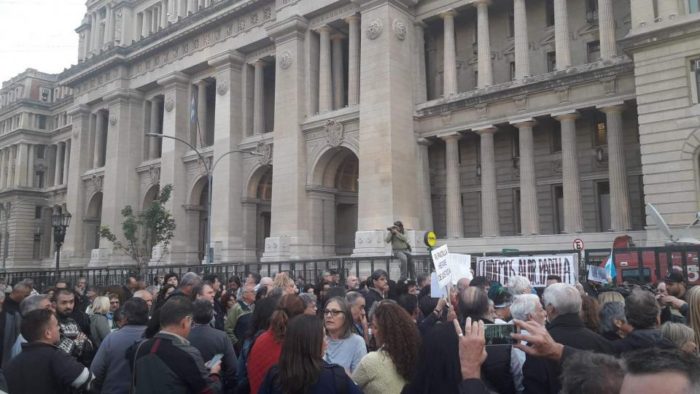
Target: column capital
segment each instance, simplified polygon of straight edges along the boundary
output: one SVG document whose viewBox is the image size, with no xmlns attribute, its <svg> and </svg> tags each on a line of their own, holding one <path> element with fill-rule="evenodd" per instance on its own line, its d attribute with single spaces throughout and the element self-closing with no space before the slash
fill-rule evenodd
<svg viewBox="0 0 700 394">
<path fill-rule="evenodd" d="M 252 65 L 256 67 L 261 67 L 265 66 L 268 62 L 264 60 L 261 58 L 262 59 L 258 59 L 253 62 Z"/>
<path fill-rule="evenodd" d="M 314 30 L 320 34 L 321 33 L 326 33 L 326 32 L 330 34 L 333 30 L 329 25 L 323 25 L 319 27 Z"/>
<path fill-rule="evenodd" d="M 303 16 L 295 15 L 287 19 L 274 23 L 266 28 L 268 36 L 275 42 L 284 42 L 295 37 L 303 39 L 305 33 L 308 28 L 308 21 Z"/>
<path fill-rule="evenodd" d="M 563 120 L 574 120 L 579 118 L 580 117 L 580 113 L 578 111 L 574 110 L 572 111 L 567 111 L 555 113 L 551 113 L 551 117 L 556 119 L 560 121 Z"/>
<path fill-rule="evenodd" d="M 622 102 L 615 102 L 617 103 L 612 103 L 603 105 L 599 105 L 595 107 L 603 113 L 618 113 L 623 112 L 625 108 L 625 104 Z"/>
<path fill-rule="evenodd" d="M 472 0 L 470 4 L 471 4 L 477 7 L 485 6 L 489 6 L 491 4 L 491 0 Z"/>
<path fill-rule="evenodd" d="M 103 99 L 105 102 L 109 102 L 110 104 L 114 103 L 118 101 L 124 101 L 134 99 L 142 99 L 144 94 L 139 91 L 134 89 L 120 89 L 105 96 Z"/>
<path fill-rule="evenodd" d="M 243 56 L 236 50 L 226 52 L 208 60 L 208 65 L 217 68 L 228 68 L 232 66 L 239 66 L 243 64 L 245 60 Z"/>
<path fill-rule="evenodd" d="M 355 14 L 344 18 L 344 21 L 349 24 L 356 22 L 359 22 L 361 19 L 360 15 Z"/>
<path fill-rule="evenodd" d="M 433 142 L 432 140 L 427 138 L 421 137 L 422 138 L 418 138 L 417 141 L 418 145 L 425 146 L 430 146 L 434 143 Z"/>
<path fill-rule="evenodd" d="M 491 134 L 495 134 L 498 130 L 498 128 L 492 125 L 488 125 L 486 126 L 479 127 L 477 128 L 473 128 L 472 131 L 480 135 Z"/>
<path fill-rule="evenodd" d="M 453 141 L 461 139 L 462 135 L 460 132 L 453 132 L 438 136 L 438 137 L 444 141 Z"/>
<path fill-rule="evenodd" d="M 68 109 L 67 114 L 67 115 L 71 116 L 80 115 L 87 115 L 91 112 L 89 106 L 80 104 L 81 105 L 78 105 Z"/>
<path fill-rule="evenodd" d="M 449 9 L 439 14 L 439 15 L 442 19 L 451 18 L 453 19 L 457 14 L 457 12 L 453 9 Z"/>
<path fill-rule="evenodd" d="M 524 118 L 526 119 L 521 119 L 510 121 L 509 124 L 514 126 L 518 128 L 525 127 L 533 127 L 537 123 L 535 119 L 533 118 Z"/>
<path fill-rule="evenodd" d="M 344 34 L 337 32 L 330 37 L 331 41 L 340 41 L 344 39 L 345 39 L 346 36 Z"/>
<path fill-rule="evenodd" d="M 157 80 L 157 84 L 161 86 L 182 85 L 186 85 L 190 83 L 190 78 L 188 75 L 181 72 L 174 72 L 167 75 L 161 79 Z"/>
</svg>

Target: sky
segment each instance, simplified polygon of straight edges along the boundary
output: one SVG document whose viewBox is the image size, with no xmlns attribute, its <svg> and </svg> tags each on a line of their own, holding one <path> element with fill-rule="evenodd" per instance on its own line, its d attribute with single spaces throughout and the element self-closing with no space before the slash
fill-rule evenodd
<svg viewBox="0 0 700 394">
<path fill-rule="evenodd" d="M 42 72 L 53 73 L 58 73 L 77 63 L 78 45 L 78 34 L 74 31 L 80 24 L 86 10 L 86 0 L 0 0 L 0 81 L 6 81 L 29 68 L 34 68 Z"/>
</svg>

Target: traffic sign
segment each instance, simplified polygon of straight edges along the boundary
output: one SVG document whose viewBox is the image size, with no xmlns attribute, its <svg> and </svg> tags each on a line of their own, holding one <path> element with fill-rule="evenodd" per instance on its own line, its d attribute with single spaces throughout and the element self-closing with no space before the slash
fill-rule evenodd
<svg viewBox="0 0 700 394">
<path fill-rule="evenodd" d="M 580 239 L 575 239 L 573 242 L 573 249 L 580 251 L 584 249 L 584 244 L 582 240 Z"/>
</svg>

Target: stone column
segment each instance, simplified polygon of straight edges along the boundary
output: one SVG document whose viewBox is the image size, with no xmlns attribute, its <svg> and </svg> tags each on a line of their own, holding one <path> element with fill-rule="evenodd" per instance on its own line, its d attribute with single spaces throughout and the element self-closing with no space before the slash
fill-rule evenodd
<svg viewBox="0 0 700 394">
<path fill-rule="evenodd" d="M 535 123 L 533 119 L 526 119 L 513 122 L 510 123 L 518 128 L 519 138 L 519 148 L 520 156 L 519 160 L 520 174 L 520 197 L 521 231 L 522 235 L 532 235 L 540 233 L 537 194 L 534 154 L 533 127 Z"/>
<path fill-rule="evenodd" d="M 521 80 L 526 77 L 530 76 L 529 46 L 527 20 L 526 0 L 514 0 L 514 41 L 515 63 L 515 80 Z"/>
<path fill-rule="evenodd" d="M 149 11 L 143 11 L 142 14 L 143 15 L 142 22 L 142 30 L 141 35 L 142 37 L 146 37 L 149 35 L 151 22 L 151 18 L 149 17 L 150 13 Z"/>
<path fill-rule="evenodd" d="M 457 93 L 457 75 L 456 54 L 454 22 L 454 18 L 456 13 L 453 9 L 440 15 L 442 16 L 444 25 L 444 58 L 443 62 L 444 66 L 443 75 L 443 81 L 444 85 L 443 90 L 443 96 L 446 97 Z"/>
<path fill-rule="evenodd" d="M 613 58 L 617 55 L 616 48 L 615 25 L 612 0 L 598 0 L 598 16 L 600 51 L 601 59 L 606 60 Z"/>
<path fill-rule="evenodd" d="M 112 36 L 114 22 L 113 21 L 113 9 L 108 6 L 106 10 L 105 29 L 104 37 L 104 41 L 101 45 L 106 48 L 113 40 L 113 34 Z"/>
<path fill-rule="evenodd" d="M 461 198 L 461 185 L 459 171 L 459 146 L 458 142 L 461 137 L 461 133 L 455 133 L 440 137 L 445 141 L 446 151 L 446 210 L 447 238 L 462 238 L 464 233 L 463 230 L 463 216 Z"/>
<path fill-rule="evenodd" d="M 105 143 L 105 136 L 104 130 L 106 127 L 106 120 L 103 111 L 98 111 L 96 115 L 96 123 L 94 143 L 94 152 L 93 156 L 94 160 L 93 164 L 93 168 L 101 168 L 104 164 L 104 160 L 103 153 L 104 151 L 103 146 Z"/>
<path fill-rule="evenodd" d="M 150 116 L 150 122 L 149 129 L 150 133 L 161 134 L 163 133 L 159 126 L 159 109 L 158 100 L 154 98 L 150 101 L 151 105 Z M 162 139 L 154 137 L 147 137 L 149 145 L 149 159 L 154 159 L 158 158 L 159 148 L 161 144 Z"/>
<path fill-rule="evenodd" d="M 261 134 L 265 132 L 264 105 L 264 62 L 261 60 L 257 60 L 254 65 L 254 93 L 253 116 L 253 134 Z"/>
<path fill-rule="evenodd" d="M 246 186 L 243 168 L 243 152 L 227 153 L 233 150 L 238 150 L 243 137 L 242 123 L 240 121 L 242 110 L 242 70 L 244 63 L 244 57 L 236 51 L 230 51 L 209 61 L 208 65 L 216 70 L 217 96 L 214 113 L 214 157 L 221 158 L 214 170 L 212 186 L 212 212 L 217 214 L 212 215 L 211 232 L 211 247 L 220 253 L 214 253 L 214 259 L 220 258 L 221 262 L 244 261 L 247 255 L 254 254 L 254 250 L 246 252 L 242 225 L 244 218 L 242 200 Z"/>
<path fill-rule="evenodd" d="M 498 210 L 496 170 L 494 142 L 494 135 L 498 128 L 491 126 L 473 130 L 480 135 L 481 159 L 481 195 L 482 217 L 482 237 L 494 237 L 500 235 Z"/>
<path fill-rule="evenodd" d="M 478 50 L 478 88 L 484 88 L 493 84 L 493 76 L 491 56 L 490 38 L 488 12 L 488 7 L 490 3 L 490 0 L 477 0 L 472 4 L 475 4 L 477 8 Z"/>
<path fill-rule="evenodd" d="M 658 14 L 658 18 L 662 21 L 672 20 L 676 18 L 679 14 L 679 8 L 677 0 L 661 0 L 657 2 Z"/>
<path fill-rule="evenodd" d="M 577 111 L 566 113 L 552 115 L 561 122 L 562 166 L 562 173 L 564 205 L 564 232 L 570 234 L 583 232 L 583 227 L 582 208 L 580 188 L 580 178 L 578 164 L 578 154 L 576 136 L 576 120 L 579 116 Z"/>
<path fill-rule="evenodd" d="M 331 38 L 332 42 L 332 64 L 333 86 L 333 103 L 334 109 L 342 109 L 345 105 L 345 96 L 344 75 L 343 52 L 342 44 L 343 36 L 339 35 L 335 35 Z"/>
<path fill-rule="evenodd" d="M 16 163 L 18 154 L 18 145 L 14 145 L 10 146 L 9 172 L 8 173 L 8 187 L 12 188 L 16 186 L 16 180 L 17 178 L 15 173 L 17 169 Z"/>
<path fill-rule="evenodd" d="M 5 189 L 6 169 L 7 168 L 6 161 L 6 154 L 7 150 L 5 149 L 0 149 L 0 189 Z"/>
<path fill-rule="evenodd" d="M 174 186 L 171 198 L 166 205 L 178 225 L 175 230 L 174 237 L 169 248 L 169 255 L 165 258 L 166 262 L 173 264 L 189 262 L 187 251 L 189 240 L 189 235 L 187 227 L 187 214 L 185 208 L 188 197 L 187 178 L 186 169 L 182 158 L 187 149 L 186 145 L 171 139 L 163 139 L 162 147 L 160 185 L 170 184 Z M 163 134 L 188 140 L 188 128 L 178 126 L 188 124 L 190 115 L 190 77 L 180 72 L 175 72 L 158 81 L 158 85 L 162 86 L 165 100 L 173 101 L 173 108 L 169 111 L 164 111 Z"/>
<path fill-rule="evenodd" d="M 319 36 L 315 31 L 310 29 L 306 32 L 305 37 L 306 44 L 304 58 L 306 66 L 305 69 L 305 76 L 307 83 L 305 90 L 306 102 L 306 116 L 307 118 L 318 114 L 319 95 L 319 59 L 320 41 Z M 352 59 L 350 59 L 349 67 L 352 67 Z"/>
<path fill-rule="evenodd" d="M 425 138 L 418 138 L 419 160 L 419 171 L 422 194 L 422 207 L 421 228 L 428 230 L 433 228 L 432 203 L 430 177 L 429 154 L 429 147 L 433 142 Z"/>
<path fill-rule="evenodd" d="M 209 146 L 208 132 L 207 115 L 208 112 L 206 96 L 207 90 L 207 82 L 203 80 L 197 83 L 198 93 L 197 105 L 198 133 L 199 137 L 197 141 L 198 146 Z"/>
<path fill-rule="evenodd" d="M 71 144 L 71 139 L 67 139 L 64 144 L 63 167 L 63 175 L 62 184 L 67 185 L 69 176 L 71 148 L 72 142 Z"/>
<path fill-rule="evenodd" d="M 348 106 L 355 106 L 359 104 L 360 70 L 360 16 L 354 15 L 345 19 L 348 24 L 349 31 L 348 46 L 349 50 L 348 75 Z"/>
<path fill-rule="evenodd" d="M 426 65 L 425 50 L 425 35 L 424 30 L 425 24 L 419 21 L 414 23 L 415 57 L 414 55 L 415 69 L 415 73 L 413 87 L 414 85 L 414 103 L 418 104 L 427 101 Z M 431 226 L 425 228 L 431 228 Z"/>
<path fill-rule="evenodd" d="M 571 66 L 570 42 L 567 3 L 568 0 L 554 0 L 555 37 L 556 63 L 556 70 L 565 70 Z"/>
<path fill-rule="evenodd" d="M 326 26 L 322 26 L 319 30 L 320 36 L 319 67 L 319 113 L 325 113 L 332 110 L 333 98 L 333 87 L 331 61 L 330 27 Z"/>
<path fill-rule="evenodd" d="M 21 143 L 17 145 L 17 153 L 15 165 L 15 178 L 14 185 L 19 187 L 20 186 L 26 186 L 27 172 L 28 146 L 26 143 Z"/>
<path fill-rule="evenodd" d="M 654 7 L 653 0 L 635 0 L 630 3 L 631 11 L 631 30 L 644 27 L 651 24 L 655 22 Z"/>
<path fill-rule="evenodd" d="M 161 11 L 161 18 L 160 25 L 162 29 L 166 28 L 168 24 L 168 17 L 167 19 L 168 11 L 168 7 L 167 0 L 163 0 L 160 7 Z"/>
<path fill-rule="evenodd" d="M 599 107 L 598 108 L 606 114 L 607 139 L 609 172 L 610 196 L 611 221 L 612 231 L 626 231 L 631 229 L 631 222 L 629 192 L 625 154 L 625 148 L 623 135 L 622 118 L 623 104 Z"/>
<path fill-rule="evenodd" d="M 58 186 L 63 184 L 61 177 L 62 172 L 63 168 L 64 157 L 64 153 L 62 149 L 62 144 L 64 144 L 60 142 L 55 144 L 56 150 L 56 156 L 54 168 L 54 186 Z"/>
<path fill-rule="evenodd" d="M 31 144 L 28 144 L 27 160 L 26 181 L 26 186 L 30 187 L 34 187 L 34 158 L 36 154 L 35 145 Z"/>
</svg>

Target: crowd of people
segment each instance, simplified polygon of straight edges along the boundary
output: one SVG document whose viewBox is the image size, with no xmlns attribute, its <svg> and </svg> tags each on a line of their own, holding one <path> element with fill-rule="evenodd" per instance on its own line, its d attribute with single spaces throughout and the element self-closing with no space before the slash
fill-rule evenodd
<svg viewBox="0 0 700 394">
<path fill-rule="evenodd" d="M 700 393 L 700 287 L 688 288 L 681 271 L 673 271 L 655 286 L 632 286 L 604 289 L 561 283 L 561 278 L 550 276 L 545 288 L 534 288 L 526 277 L 510 277 L 505 285 L 479 277 L 460 279 L 443 297 L 432 298 L 429 277 L 391 281 L 387 272 L 378 269 L 366 278 L 345 277 L 328 270 L 311 284 L 282 271 L 271 278 L 251 273 L 245 278 L 187 273 L 181 276 L 169 273 L 149 287 L 136 275 L 130 275 L 122 286 L 94 288 L 82 277 L 74 285 L 62 280 L 41 295 L 28 278 L 7 288 L 0 315 L 1 390 L 10 394 L 73 393 L 300 393 L 403 393 L 408 394 L 449 393 L 635 393 Z M 492 338 L 493 324 L 514 325 L 505 338 Z"/>
</svg>

